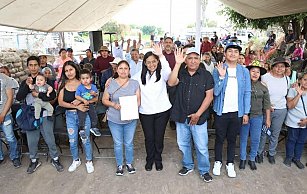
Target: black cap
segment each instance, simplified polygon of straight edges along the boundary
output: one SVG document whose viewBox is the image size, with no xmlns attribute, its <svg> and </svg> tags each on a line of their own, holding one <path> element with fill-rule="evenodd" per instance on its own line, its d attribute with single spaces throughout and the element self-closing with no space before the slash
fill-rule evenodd
<svg viewBox="0 0 307 194">
<path fill-rule="evenodd" d="M 65 51 L 69 52 L 73 52 L 73 49 L 71 48 L 67 48 L 67 50 Z"/>
</svg>

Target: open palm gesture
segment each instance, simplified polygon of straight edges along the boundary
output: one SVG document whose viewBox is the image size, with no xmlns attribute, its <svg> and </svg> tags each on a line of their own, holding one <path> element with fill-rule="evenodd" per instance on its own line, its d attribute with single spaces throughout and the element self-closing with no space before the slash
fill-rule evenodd
<svg viewBox="0 0 307 194">
<path fill-rule="evenodd" d="M 218 63 L 217 64 L 217 69 L 219 73 L 220 78 L 221 77 L 225 77 L 226 73 L 226 67 L 222 64 L 224 63 L 220 62 Z"/>
<path fill-rule="evenodd" d="M 185 61 L 186 55 L 185 57 L 181 48 L 179 48 L 175 50 L 175 59 L 177 64 L 181 64 Z"/>
<path fill-rule="evenodd" d="M 154 44 L 153 47 L 154 50 L 153 53 L 159 56 L 163 55 L 162 54 L 162 46 L 158 44 Z"/>
</svg>

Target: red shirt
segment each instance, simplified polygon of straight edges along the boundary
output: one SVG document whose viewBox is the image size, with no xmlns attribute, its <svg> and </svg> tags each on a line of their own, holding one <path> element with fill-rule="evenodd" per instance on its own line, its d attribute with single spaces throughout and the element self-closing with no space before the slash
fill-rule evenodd
<svg viewBox="0 0 307 194">
<path fill-rule="evenodd" d="M 210 42 L 202 42 L 201 47 L 201 54 L 204 54 L 206 52 L 210 52 L 211 50 L 211 48 L 212 46 Z"/>
<path fill-rule="evenodd" d="M 108 58 L 104 58 L 101 56 L 99 56 L 95 61 L 93 68 L 93 71 L 96 73 L 102 73 L 100 72 L 107 69 L 111 66 L 110 63 L 111 62 L 114 60 L 114 57 L 110 56 L 106 57 Z"/>
<path fill-rule="evenodd" d="M 168 62 L 171 69 L 172 71 L 176 63 L 174 51 L 173 51 L 169 54 L 168 54 L 164 51 L 163 50 L 163 54 Z"/>
</svg>

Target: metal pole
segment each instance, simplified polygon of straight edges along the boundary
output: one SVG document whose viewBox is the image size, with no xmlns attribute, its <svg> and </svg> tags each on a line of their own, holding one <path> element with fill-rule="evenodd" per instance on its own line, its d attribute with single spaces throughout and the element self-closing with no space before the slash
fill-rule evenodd
<svg viewBox="0 0 307 194">
<path fill-rule="evenodd" d="M 195 41 L 195 45 L 196 49 L 200 50 L 200 46 L 201 30 L 201 0 L 196 0 L 196 26 L 195 33 L 196 31 Z"/>
</svg>

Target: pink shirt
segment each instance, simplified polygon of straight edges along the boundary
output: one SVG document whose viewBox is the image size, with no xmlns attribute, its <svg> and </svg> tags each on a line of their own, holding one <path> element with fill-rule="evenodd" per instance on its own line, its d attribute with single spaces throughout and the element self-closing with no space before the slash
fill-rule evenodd
<svg viewBox="0 0 307 194">
<path fill-rule="evenodd" d="M 298 47 L 300 48 L 296 48 L 293 53 L 293 57 L 300 57 L 302 60 L 303 56 L 303 52 L 302 48 Z"/>
<path fill-rule="evenodd" d="M 72 61 L 72 59 L 68 57 L 67 56 L 64 60 L 60 57 L 61 58 L 57 58 L 53 64 L 53 67 L 56 69 L 58 69 L 57 77 L 55 78 L 60 79 L 61 76 L 64 63 L 68 61 Z"/>
</svg>

